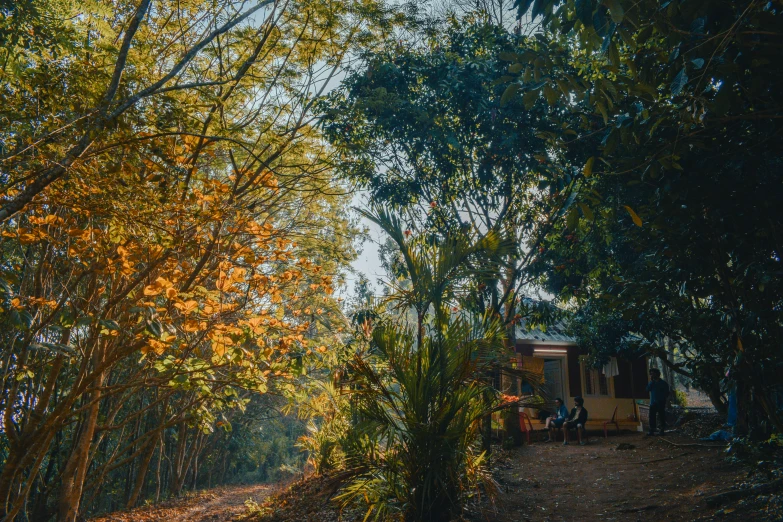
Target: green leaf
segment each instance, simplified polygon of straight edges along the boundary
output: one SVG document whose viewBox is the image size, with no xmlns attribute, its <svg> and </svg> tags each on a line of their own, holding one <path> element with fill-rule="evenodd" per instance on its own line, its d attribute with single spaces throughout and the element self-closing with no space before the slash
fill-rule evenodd
<svg viewBox="0 0 783 522">
<path fill-rule="evenodd" d="M 509 72 L 514 74 L 518 73 L 523 70 L 524 65 L 521 63 L 512 63 L 508 68 Z"/>
<path fill-rule="evenodd" d="M 698 58 L 691 60 L 691 62 L 697 70 L 702 68 L 705 62 L 706 61 L 702 58 Z"/>
<path fill-rule="evenodd" d="M 593 17 L 593 25 L 596 32 L 599 36 L 604 37 L 606 34 L 609 27 L 609 22 L 607 18 L 605 13 L 605 9 L 599 8 L 594 12 Z"/>
<path fill-rule="evenodd" d="M 620 143 L 620 132 L 616 129 L 612 129 L 605 141 L 603 150 L 606 156 L 610 156 L 616 149 Z"/>
<path fill-rule="evenodd" d="M 608 114 L 605 106 L 602 102 L 598 102 L 597 101 L 596 106 L 598 110 L 602 116 L 604 121 L 604 124 L 608 124 Z"/>
<path fill-rule="evenodd" d="M 561 79 L 556 79 L 554 80 L 558 87 L 566 98 L 570 97 L 571 91 L 567 82 Z"/>
<path fill-rule="evenodd" d="M 74 325 L 77 328 L 84 327 L 92 324 L 92 318 L 88 316 L 83 316 L 76 321 Z"/>
<path fill-rule="evenodd" d="M 107 329 L 109 330 L 120 331 L 121 329 L 119 325 L 116 321 L 112 320 L 99 320 L 99 324 L 103 326 Z"/>
<path fill-rule="evenodd" d="M 591 28 L 593 23 L 592 19 L 593 13 L 593 0 L 576 0 L 575 4 L 575 8 L 577 19 L 581 21 L 583 25 L 587 28 Z"/>
<path fill-rule="evenodd" d="M 498 78 L 492 82 L 491 86 L 496 86 L 514 80 L 514 78 L 515 77 L 506 75 Z"/>
<path fill-rule="evenodd" d="M 520 87 L 520 84 L 516 83 L 512 83 L 514 84 L 509 85 L 504 92 L 501 97 L 500 101 L 500 105 L 502 106 L 509 102 L 513 98 Z"/>
<path fill-rule="evenodd" d="M 595 157 L 590 157 L 585 164 L 583 168 L 583 174 L 585 177 L 589 177 L 592 175 L 594 160 L 595 162 Z"/>
<path fill-rule="evenodd" d="M 605 5 L 609 8 L 611 17 L 613 21 L 617 24 L 621 23 L 624 17 L 624 10 L 619 0 L 604 0 L 603 3 Z"/>
<path fill-rule="evenodd" d="M 593 221 L 594 219 L 594 214 L 593 212 L 586 204 L 582 203 L 578 203 L 579 208 L 581 209 L 583 214 L 588 220 Z"/>
<path fill-rule="evenodd" d="M 672 94 L 676 96 L 680 94 L 684 88 L 688 81 L 688 78 L 685 67 L 683 67 L 674 79 L 671 85 L 671 90 Z"/>
<path fill-rule="evenodd" d="M 643 223 L 641 219 L 631 207 L 627 205 L 624 205 L 625 210 L 626 209 L 634 223 L 635 224 L 640 227 L 642 227 Z"/>
<path fill-rule="evenodd" d="M 72 312 L 70 308 L 63 308 L 60 312 L 58 320 L 61 327 L 69 328 L 72 327 L 74 323 L 74 320 Z"/>
<path fill-rule="evenodd" d="M 533 7 L 531 14 L 532 18 L 535 18 L 540 15 L 543 15 L 545 11 L 545 2 L 548 0 L 534 0 Z"/>
<path fill-rule="evenodd" d="M 33 320 L 32 316 L 28 312 L 24 310 L 12 310 L 10 314 L 11 324 L 16 327 L 22 330 L 26 330 L 30 328 L 32 324 Z"/>
<path fill-rule="evenodd" d="M 519 0 L 513 4 L 518 8 L 518 17 L 522 17 L 528 10 L 532 4 L 534 0 Z"/>
<path fill-rule="evenodd" d="M 604 55 L 608 52 L 610 44 L 612 43 L 612 38 L 615 32 L 616 28 L 616 24 L 612 21 L 609 25 L 608 29 L 605 34 L 600 51 Z"/>
<path fill-rule="evenodd" d="M 548 104 L 553 107 L 557 102 L 558 98 L 558 92 L 554 89 L 548 84 L 544 86 L 543 92 Z"/>
<path fill-rule="evenodd" d="M 649 24 L 644 27 L 637 33 L 636 40 L 637 45 L 642 45 L 651 37 L 654 30 L 654 24 Z"/>
<path fill-rule="evenodd" d="M 69 355 L 76 355 L 76 350 L 69 346 L 62 344 L 56 343 L 52 343 L 42 342 L 40 343 L 31 343 L 30 348 L 37 350 L 41 350 L 43 349 L 56 352 L 65 353 Z"/>
<path fill-rule="evenodd" d="M 636 48 L 636 43 L 634 39 L 632 34 L 627 30 L 618 26 L 617 31 L 621 38 L 624 43 L 632 48 Z"/>
<path fill-rule="evenodd" d="M 156 337 L 160 337 L 162 330 L 162 325 L 157 319 L 153 319 L 155 320 L 147 321 L 146 326 L 147 326 L 147 330 L 151 333 Z"/>
<path fill-rule="evenodd" d="M 576 230 L 578 226 L 579 218 L 579 214 L 576 208 L 576 206 L 568 211 L 566 218 L 566 225 L 568 229 L 572 230 Z"/>
<path fill-rule="evenodd" d="M 532 90 L 524 93 L 523 97 L 522 97 L 524 105 L 526 110 L 531 110 L 535 104 L 539 97 L 539 92 L 536 90 Z"/>
<path fill-rule="evenodd" d="M 609 47 L 608 56 L 611 63 L 616 67 L 620 67 L 620 57 L 618 49 L 616 43 L 612 42 Z"/>
</svg>

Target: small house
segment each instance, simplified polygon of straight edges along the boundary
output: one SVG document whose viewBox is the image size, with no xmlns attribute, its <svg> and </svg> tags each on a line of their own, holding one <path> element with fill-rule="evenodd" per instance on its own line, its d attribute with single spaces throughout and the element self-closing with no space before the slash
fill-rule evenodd
<svg viewBox="0 0 783 522">
<path fill-rule="evenodd" d="M 539 393 L 550 403 L 560 396 L 569 410 L 574 406 L 573 397 L 582 396 L 589 414 L 588 429 L 601 429 L 603 422 L 611 419 L 615 408 L 621 429 L 642 430 L 635 401 L 649 397 L 646 387 L 648 380 L 647 357 L 640 357 L 629 360 L 618 357 L 611 360 L 604 368 L 596 369 L 588 364 L 586 352 L 581 351 L 574 339 L 565 333 L 563 324 L 555 324 L 543 330 L 539 328 L 530 330 L 524 327 L 517 327 L 515 346 L 516 366 L 541 375 Z M 510 391 L 518 395 L 524 395 L 526 387 L 519 377 L 516 383 L 510 382 Z M 538 411 L 528 408 L 524 408 L 536 427 Z"/>
</svg>

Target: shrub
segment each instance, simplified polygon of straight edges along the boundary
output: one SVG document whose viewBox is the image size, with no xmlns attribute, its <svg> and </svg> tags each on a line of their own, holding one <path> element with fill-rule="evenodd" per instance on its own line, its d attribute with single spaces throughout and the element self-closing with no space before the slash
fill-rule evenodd
<svg viewBox="0 0 783 522">
<path fill-rule="evenodd" d="M 673 390 L 671 398 L 672 405 L 677 405 L 683 407 L 687 407 L 687 396 L 685 392 L 681 390 Z"/>
<path fill-rule="evenodd" d="M 487 267 L 487 261 L 501 244 L 497 236 L 490 234 L 471 243 L 465 235 L 441 238 L 440 242 L 408 240 L 397 220 L 386 214 L 367 216 L 383 227 L 400 248 L 411 281 L 392 296 L 400 313 L 376 320 L 366 350 L 356 354 L 349 368 L 356 423 L 351 428 L 353 440 L 362 442 L 346 449 L 346 464 L 353 477 L 337 498 L 345 504 L 356 501 L 368 504 L 368 515 L 380 520 L 397 519 L 445 522 L 460 514 L 462 502 L 483 482 L 490 491 L 492 484 L 485 469 L 484 455 L 480 447 L 480 422 L 498 403 L 497 395 L 485 378 L 491 363 L 504 347 L 504 328 L 497 319 L 475 319 L 457 313 L 455 290 L 459 281 Z"/>
</svg>

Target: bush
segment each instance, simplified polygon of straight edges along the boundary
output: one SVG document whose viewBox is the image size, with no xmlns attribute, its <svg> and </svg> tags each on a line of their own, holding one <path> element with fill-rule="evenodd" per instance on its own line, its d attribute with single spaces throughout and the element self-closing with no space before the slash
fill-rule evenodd
<svg viewBox="0 0 783 522">
<path fill-rule="evenodd" d="M 457 321 L 440 330 L 443 334 L 426 336 L 421 347 L 416 347 L 416 337 L 411 330 L 400 330 L 392 326 L 375 329 L 373 337 L 374 355 L 357 358 L 351 369 L 355 376 L 357 408 L 361 421 L 355 429 L 375 443 L 356 454 L 348 455 L 349 466 L 360 471 L 339 497 L 346 502 L 362 498 L 381 520 L 400 516 L 407 520 L 448 521 L 456 515 L 463 499 L 485 479 L 484 456 L 478 445 L 480 421 L 489 411 L 483 398 L 494 393 L 480 379 L 482 374 L 477 367 L 475 355 L 482 344 L 502 348 L 502 327 L 496 324 L 487 329 L 475 328 L 463 321 Z"/>
<path fill-rule="evenodd" d="M 687 407 L 687 397 L 686 393 L 680 390 L 673 390 L 671 398 L 671 404 L 676 405 L 683 407 Z"/>
<path fill-rule="evenodd" d="M 478 318 L 457 314 L 455 294 L 460 281 L 487 267 L 487 260 L 496 256 L 501 241 L 490 233 L 474 243 L 464 234 L 444 238 L 436 245 L 432 241 L 408 239 L 396 217 L 380 212 L 379 216 L 365 215 L 382 227 L 397 244 L 406 263 L 410 284 L 389 297 L 400 314 L 376 318 L 368 347 L 358 352 L 349 366 L 355 420 L 350 430 L 357 445 L 345 448 L 347 469 L 353 476 L 337 498 L 344 503 L 363 502 L 368 506 L 367 516 L 380 520 L 396 519 L 446 522 L 460 515 L 463 502 L 483 484 L 488 492 L 492 490 L 480 441 L 481 420 L 495 408 L 499 397 L 486 378 L 492 363 L 505 347 L 503 325 L 496 319 Z"/>
<path fill-rule="evenodd" d="M 330 472 L 343 466 L 344 453 L 342 448 L 345 444 L 344 440 L 347 434 L 349 426 L 347 410 L 348 404 L 341 391 L 329 383 L 318 383 L 316 388 L 310 390 L 311 395 L 300 406 L 300 415 L 309 419 L 306 428 L 306 433 L 299 438 L 296 445 L 308 454 L 307 463 L 312 467 L 315 474 L 319 475 Z"/>
</svg>

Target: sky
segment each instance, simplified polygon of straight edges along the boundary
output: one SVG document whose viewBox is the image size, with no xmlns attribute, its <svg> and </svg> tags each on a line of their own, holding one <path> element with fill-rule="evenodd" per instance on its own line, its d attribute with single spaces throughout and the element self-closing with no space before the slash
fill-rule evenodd
<svg viewBox="0 0 783 522">
<path fill-rule="evenodd" d="M 374 223 L 361 216 L 360 220 L 361 226 L 367 229 L 367 238 L 359 247 L 362 253 L 350 265 L 357 273 L 347 275 L 348 285 L 347 291 L 351 295 L 355 283 L 359 278 L 359 274 L 363 274 L 370 282 L 375 293 L 379 293 L 380 287 L 378 283 L 378 278 L 384 278 L 385 275 L 380 263 L 379 246 L 384 239 L 382 230 Z M 354 195 L 351 207 L 366 208 L 367 200 L 366 192 L 360 191 Z"/>
</svg>

